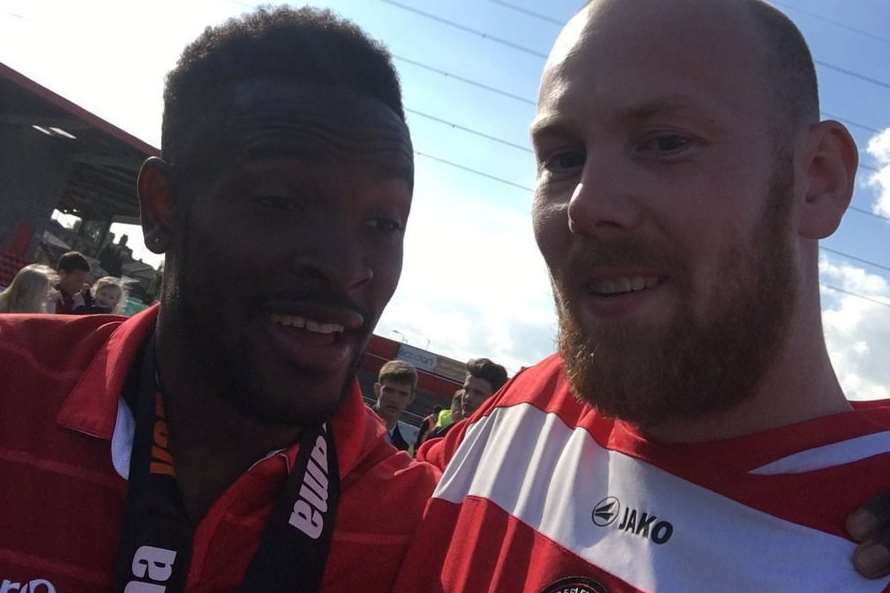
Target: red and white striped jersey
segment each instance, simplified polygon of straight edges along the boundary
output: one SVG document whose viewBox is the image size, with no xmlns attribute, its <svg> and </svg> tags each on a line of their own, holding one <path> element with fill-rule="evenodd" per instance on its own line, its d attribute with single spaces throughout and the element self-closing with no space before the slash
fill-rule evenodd
<svg viewBox="0 0 890 593">
<path fill-rule="evenodd" d="M 456 426 L 446 438 L 424 445 L 418 455 L 446 468 L 397 581 L 395 592 L 626 593 L 793 593 L 876 593 L 889 590 L 890 579 L 868 580 L 858 576 L 850 560 L 855 545 L 844 534 L 845 517 L 872 496 L 890 488 L 890 403 L 856 404 L 856 410 L 735 439 L 703 444 L 663 446 L 649 441 L 625 423 L 604 418 L 572 397 L 558 356 L 554 356 L 519 374 L 468 421 Z"/>
</svg>

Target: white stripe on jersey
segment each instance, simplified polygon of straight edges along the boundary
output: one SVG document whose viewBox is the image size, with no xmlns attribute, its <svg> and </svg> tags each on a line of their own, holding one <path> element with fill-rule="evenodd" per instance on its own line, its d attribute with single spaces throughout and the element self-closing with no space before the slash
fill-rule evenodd
<svg viewBox="0 0 890 593">
<path fill-rule="evenodd" d="M 622 453 L 602 448 L 584 429 L 568 427 L 556 414 L 546 413 L 530 405 L 524 404 L 496 410 L 471 426 L 449 464 L 433 496 L 459 505 L 467 495 L 485 498 L 564 548 L 642 591 L 664 593 L 762 593 L 766 592 L 847 593 L 876 593 L 882 591 L 890 579 L 866 580 L 856 574 L 850 560 L 854 545 L 847 540 L 758 511 Z M 663 544 L 618 528 L 626 509 L 657 516 L 657 521 L 671 522 L 674 535 Z M 608 496 L 620 500 L 619 516 L 609 525 L 601 528 L 591 521 L 594 507 Z"/>
<path fill-rule="evenodd" d="M 752 474 L 763 475 L 770 475 L 802 473 L 850 463 L 890 451 L 890 430 L 847 440 L 799 452 L 772 462 L 751 471 Z"/>
</svg>

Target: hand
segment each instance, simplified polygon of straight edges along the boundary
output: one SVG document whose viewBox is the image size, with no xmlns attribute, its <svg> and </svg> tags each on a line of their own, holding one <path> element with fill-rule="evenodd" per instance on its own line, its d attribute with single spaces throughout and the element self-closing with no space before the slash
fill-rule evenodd
<svg viewBox="0 0 890 593">
<path fill-rule="evenodd" d="M 890 574 L 890 492 L 875 497 L 848 516 L 846 524 L 847 530 L 851 537 L 859 543 L 854 553 L 853 562 L 856 569 L 860 574 L 868 578 L 876 579 Z"/>
</svg>

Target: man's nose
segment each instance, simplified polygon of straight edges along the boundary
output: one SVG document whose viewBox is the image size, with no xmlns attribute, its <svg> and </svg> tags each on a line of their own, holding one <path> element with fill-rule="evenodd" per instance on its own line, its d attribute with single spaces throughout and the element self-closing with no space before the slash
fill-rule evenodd
<svg viewBox="0 0 890 593">
<path fill-rule="evenodd" d="M 568 224 L 572 233 L 603 238 L 630 230 L 639 225 L 641 213 L 638 200 L 632 194 L 633 180 L 623 182 L 620 167 L 608 162 L 600 163 L 588 158 L 581 179 L 574 189 L 568 208 Z"/>
<path fill-rule="evenodd" d="M 372 281 L 374 272 L 361 241 L 349 237 L 347 233 L 333 230 L 326 235 L 325 241 L 319 242 L 310 249 L 295 254 L 292 259 L 291 268 L 299 277 L 311 279 L 330 288 L 335 288 L 349 292 L 363 287 Z"/>
</svg>

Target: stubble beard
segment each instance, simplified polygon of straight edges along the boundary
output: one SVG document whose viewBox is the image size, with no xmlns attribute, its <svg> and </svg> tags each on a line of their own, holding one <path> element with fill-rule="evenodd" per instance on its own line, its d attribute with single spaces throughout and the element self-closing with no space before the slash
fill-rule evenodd
<svg viewBox="0 0 890 593">
<path fill-rule="evenodd" d="M 627 421 L 645 430 L 671 419 L 694 418 L 730 409 L 753 396 L 758 385 L 784 344 L 795 309 L 800 280 L 793 258 L 793 248 L 786 236 L 792 209 L 792 183 L 790 162 L 778 162 L 761 222 L 750 244 L 755 247 L 746 252 L 736 248 L 724 254 L 725 277 L 716 282 L 710 301 L 714 312 L 705 320 L 694 314 L 690 300 L 684 300 L 668 326 L 653 328 L 631 323 L 584 328 L 567 291 L 554 279 L 559 328 L 559 348 L 570 384 L 577 398 L 594 406 L 604 415 Z"/>
<path fill-rule="evenodd" d="M 306 413 L 275 404 L 275 399 L 267 394 L 272 388 L 251 363 L 260 358 L 247 347 L 246 340 L 234 340 L 229 345 L 217 331 L 221 318 L 213 310 L 212 304 L 201 303 L 200 292 L 187 272 L 191 265 L 212 265 L 201 261 L 201 252 L 192 249 L 194 241 L 189 239 L 191 233 L 185 233 L 177 247 L 180 271 L 175 293 L 167 304 L 174 310 L 180 340 L 189 345 L 190 362 L 195 373 L 204 377 L 206 383 L 211 385 L 215 396 L 224 400 L 244 418 L 269 427 L 314 426 L 331 418 L 350 392 L 361 362 L 362 351 L 356 352 L 344 373 L 344 378 L 337 397 L 326 407 Z M 186 215 L 185 226 L 189 229 L 191 214 L 190 210 Z M 304 395 L 295 391 L 292 397 L 299 398 Z M 221 286 L 219 294 L 223 294 Z"/>
</svg>

